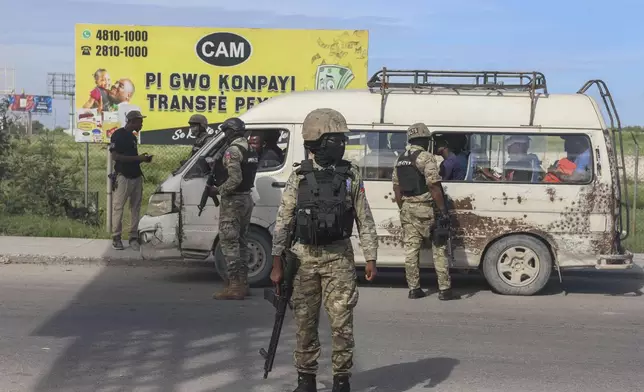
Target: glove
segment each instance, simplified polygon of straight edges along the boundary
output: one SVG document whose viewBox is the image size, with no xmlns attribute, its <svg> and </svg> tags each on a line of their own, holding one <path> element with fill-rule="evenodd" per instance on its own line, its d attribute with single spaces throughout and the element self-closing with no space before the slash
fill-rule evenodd
<svg viewBox="0 0 644 392">
<path fill-rule="evenodd" d="M 208 187 L 209 191 L 209 195 L 212 197 L 219 195 L 219 189 L 215 186 L 212 186 Z"/>
</svg>

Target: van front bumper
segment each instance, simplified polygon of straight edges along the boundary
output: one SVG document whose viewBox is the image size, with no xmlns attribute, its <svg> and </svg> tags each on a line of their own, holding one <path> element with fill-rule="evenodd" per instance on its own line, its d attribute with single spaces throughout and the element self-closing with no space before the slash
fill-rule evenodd
<svg viewBox="0 0 644 392">
<path fill-rule="evenodd" d="M 173 213 L 154 217 L 145 214 L 140 220 L 138 230 L 142 251 L 144 247 L 150 250 L 158 250 L 179 249 L 179 238 L 177 237 L 179 213 Z"/>
</svg>

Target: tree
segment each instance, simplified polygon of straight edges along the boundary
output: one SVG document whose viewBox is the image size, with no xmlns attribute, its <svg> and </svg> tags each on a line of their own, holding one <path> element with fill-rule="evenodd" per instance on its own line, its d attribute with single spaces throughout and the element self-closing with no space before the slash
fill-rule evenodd
<svg viewBox="0 0 644 392">
<path fill-rule="evenodd" d="M 41 135 L 46 133 L 47 132 L 47 128 L 39 121 L 38 120 L 34 120 L 33 122 L 32 120 L 32 135 Z"/>
<path fill-rule="evenodd" d="M 14 124 L 13 117 L 9 111 L 9 101 L 7 97 L 1 97 L 0 100 L 0 158 L 8 147 L 10 142 L 10 130 Z"/>
</svg>

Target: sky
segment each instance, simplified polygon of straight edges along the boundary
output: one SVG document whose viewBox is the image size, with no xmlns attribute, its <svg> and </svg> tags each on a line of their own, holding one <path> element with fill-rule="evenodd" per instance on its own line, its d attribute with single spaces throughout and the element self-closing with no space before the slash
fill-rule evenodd
<svg viewBox="0 0 644 392">
<path fill-rule="evenodd" d="M 607 83 L 616 103 L 623 125 L 644 125 L 644 31 L 640 26 L 644 2 L 636 0 L 543 0 L 539 1 L 515 0 L 327 0 L 323 1 L 295 0 L 247 0 L 229 1 L 207 0 L 33 0 L 26 1 L 0 0 L 0 70 L 4 67 L 15 68 L 15 85 L 18 92 L 47 95 L 47 72 L 74 72 L 74 24 L 81 23 L 130 24 L 180 26 L 279 28 L 369 29 L 369 74 L 383 67 L 394 68 L 469 70 L 542 71 L 552 93 L 575 92 L 589 79 L 602 79 Z M 55 115 L 33 117 L 49 127 L 60 126 L 67 127 L 69 123 L 69 101 L 55 99 Z"/>
</svg>

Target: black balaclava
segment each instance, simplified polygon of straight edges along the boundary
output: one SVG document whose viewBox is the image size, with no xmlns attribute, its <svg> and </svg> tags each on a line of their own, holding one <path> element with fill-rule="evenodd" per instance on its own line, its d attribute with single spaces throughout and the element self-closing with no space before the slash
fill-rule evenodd
<svg viewBox="0 0 644 392">
<path fill-rule="evenodd" d="M 206 133 L 206 128 L 200 124 L 195 123 L 191 123 L 189 127 L 189 130 L 192 134 L 194 136 L 197 138 L 201 137 L 202 135 Z"/>
<path fill-rule="evenodd" d="M 305 147 L 309 149 L 314 155 L 315 162 L 322 167 L 328 167 L 336 164 L 343 158 L 345 150 L 347 138 L 344 134 L 338 134 L 331 134 L 325 135 L 318 141 L 305 143 Z"/>
<path fill-rule="evenodd" d="M 422 137 L 420 138 L 416 138 L 409 140 L 409 144 L 421 147 L 422 148 L 426 151 L 430 150 L 429 149 L 430 139 L 429 137 Z"/>
</svg>

